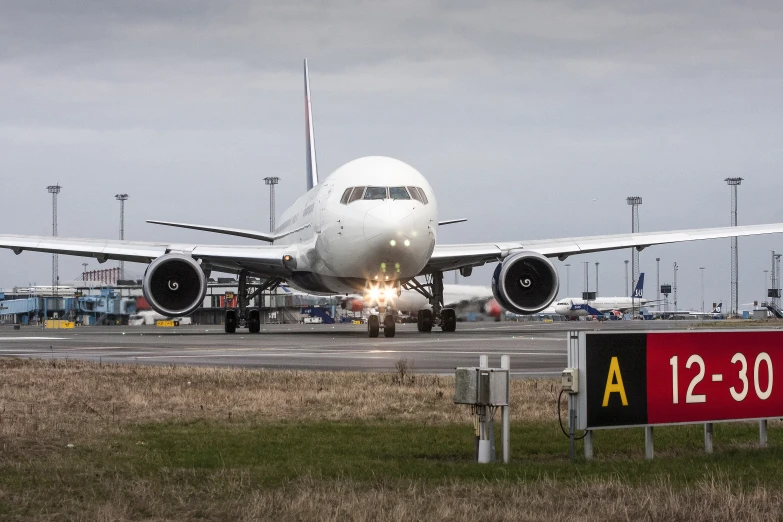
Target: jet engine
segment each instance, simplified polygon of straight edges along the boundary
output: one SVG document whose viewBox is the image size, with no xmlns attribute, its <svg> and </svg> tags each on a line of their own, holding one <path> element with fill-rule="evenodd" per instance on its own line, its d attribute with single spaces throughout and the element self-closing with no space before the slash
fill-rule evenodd
<svg viewBox="0 0 783 522">
<path fill-rule="evenodd" d="M 559 280 L 557 271 L 553 264 L 544 256 L 535 252 L 522 251 L 506 258 L 503 262 L 498 264 L 492 278 L 492 290 L 496 300 L 504 309 L 520 314 L 532 314 L 540 311 L 547 307 L 556 298 L 559 287 Z"/>
<path fill-rule="evenodd" d="M 154 260 L 145 271 L 143 282 L 143 293 L 152 308 L 162 315 L 172 317 L 189 315 L 202 305 L 207 287 L 205 274 L 198 262 L 191 257 L 179 254 L 166 254 Z"/>
</svg>

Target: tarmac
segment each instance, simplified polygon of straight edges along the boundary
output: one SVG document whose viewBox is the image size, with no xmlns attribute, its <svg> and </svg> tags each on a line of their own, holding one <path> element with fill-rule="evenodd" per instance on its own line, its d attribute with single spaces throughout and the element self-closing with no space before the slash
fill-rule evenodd
<svg viewBox="0 0 783 522">
<path fill-rule="evenodd" d="M 306 370 L 392 372 L 398 360 L 407 359 L 418 373 L 451 375 L 456 367 L 477 365 L 481 354 L 490 355 L 490 366 L 499 366 L 499 355 L 511 354 L 512 377 L 551 377 L 559 375 L 566 364 L 566 335 L 571 329 L 641 331 L 668 329 L 686 329 L 694 325 L 691 321 L 625 321 L 593 322 L 546 322 L 459 323 L 455 333 L 419 333 L 415 324 L 398 325 L 395 337 L 369 339 L 365 325 L 263 325 L 261 334 L 250 334 L 241 329 L 234 335 L 225 334 L 221 326 L 185 326 L 169 328 L 149 326 L 80 327 L 75 329 L 49 330 L 34 326 L 23 326 L 19 331 L 8 325 L 0 326 L 0 357 L 74 359 L 107 363 L 126 363 L 168 365 L 187 365 Z"/>
</svg>

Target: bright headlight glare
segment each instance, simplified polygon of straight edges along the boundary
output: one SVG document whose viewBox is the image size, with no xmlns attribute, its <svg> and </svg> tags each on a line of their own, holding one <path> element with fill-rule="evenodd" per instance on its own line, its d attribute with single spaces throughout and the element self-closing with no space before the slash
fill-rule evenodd
<svg viewBox="0 0 783 522">
<path fill-rule="evenodd" d="M 391 239 L 390 241 L 390 245 L 393 247 L 396 246 L 396 241 L 395 239 Z"/>
<path fill-rule="evenodd" d="M 409 247 L 410 245 L 411 244 L 409 239 L 405 239 L 404 241 L 404 245 L 405 247 Z"/>
</svg>

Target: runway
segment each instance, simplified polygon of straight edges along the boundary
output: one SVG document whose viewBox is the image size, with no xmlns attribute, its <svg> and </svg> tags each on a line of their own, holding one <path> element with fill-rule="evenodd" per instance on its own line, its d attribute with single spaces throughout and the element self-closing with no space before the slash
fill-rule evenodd
<svg viewBox="0 0 783 522">
<path fill-rule="evenodd" d="M 499 366 L 499 355 L 511 354 L 513 376 L 558 376 L 566 364 L 566 332 L 573 329 L 632 330 L 687 328 L 683 321 L 614 321 L 604 323 L 591 322 L 533 323 L 459 323 L 457 332 L 445 334 L 436 330 L 428 334 L 417 332 L 414 324 L 398 325 L 396 337 L 369 339 L 364 325 L 265 325 L 261 333 L 252 335 L 242 330 L 233 335 L 224 334 L 222 327 L 188 326 L 169 328 L 142 326 L 85 327 L 72 330 L 46 330 L 40 327 L 27 326 L 18 331 L 9 326 L 0 326 L 0 357 L 75 359 L 109 363 L 218 366 L 283 369 L 391 372 L 400 359 L 411 361 L 415 372 L 434 374 L 453 374 L 454 367 L 477 366 L 479 355 L 490 354 L 490 364 Z"/>
</svg>

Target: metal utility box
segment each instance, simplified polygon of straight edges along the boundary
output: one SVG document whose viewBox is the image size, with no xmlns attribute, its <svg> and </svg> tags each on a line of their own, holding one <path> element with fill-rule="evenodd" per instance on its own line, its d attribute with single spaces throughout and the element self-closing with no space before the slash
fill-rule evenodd
<svg viewBox="0 0 783 522">
<path fill-rule="evenodd" d="M 456 375 L 454 403 L 487 406 L 507 406 L 509 402 L 508 379 L 508 370 L 470 367 L 471 368 L 456 368 Z"/>
</svg>

